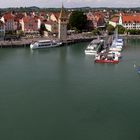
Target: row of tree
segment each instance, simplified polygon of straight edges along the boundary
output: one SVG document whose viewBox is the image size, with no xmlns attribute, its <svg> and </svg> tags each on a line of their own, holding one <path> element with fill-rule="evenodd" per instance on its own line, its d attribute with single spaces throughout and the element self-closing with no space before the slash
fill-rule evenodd
<svg viewBox="0 0 140 140">
<path fill-rule="evenodd" d="M 140 35 L 140 30 L 132 29 L 126 29 L 122 26 L 121 25 L 117 25 L 116 28 L 113 26 L 108 24 L 106 28 L 106 30 L 107 30 L 109 34 L 113 34 L 115 29 L 118 28 L 118 33 L 121 34 L 125 34 L 136 35 Z"/>
</svg>

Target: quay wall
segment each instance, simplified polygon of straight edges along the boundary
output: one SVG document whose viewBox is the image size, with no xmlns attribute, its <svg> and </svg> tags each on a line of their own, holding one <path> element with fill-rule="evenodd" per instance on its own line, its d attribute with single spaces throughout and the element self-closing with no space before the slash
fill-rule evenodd
<svg viewBox="0 0 140 140">
<path fill-rule="evenodd" d="M 0 48 L 16 48 L 25 47 L 29 48 L 30 44 L 36 41 L 41 40 L 50 39 L 59 40 L 56 38 L 46 38 L 40 37 L 38 38 L 22 38 L 19 40 L 14 40 L 8 41 L 0 40 Z M 98 38 L 98 36 L 94 36 L 88 37 L 82 36 L 78 37 L 80 36 L 76 37 L 78 36 L 74 36 L 72 37 L 68 37 L 67 40 L 62 41 L 62 46 L 69 45 L 69 44 L 73 44 L 83 42 L 88 42 Z M 140 39 L 140 35 L 118 35 L 125 39 L 130 39 L 133 38 L 131 39 L 135 38 L 133 39 L 137 38 Z M 99 37 L 103 39 L 108 38 L 107 40 L 109 41 L 109 38 L 111 38 L 111 36 L 101 36 Z"/>
<path fill-rule="evenodd" d="M 1 40 L 0 43 L 0 48 L 16 48 L 25 47 L 29 48 L 30 44 L 36 41 L 45 39 L 47 38 L 36 38 L 32 39 L 25 39 L 17 40 L 5 41 Z M 76 43 L 85 42 L 91 41 L 92 40 L 97 38 L 95 37 L 92 37 L 88 38 L 81 38 L 69 39 L 70 38 L 66 39 L 68 40 L 62 41 L 62 46 Z M 57 38 L 56 40 L 58 40 Z"/>
<path fill-rule="evenodd" d="M 121 37 L 125 39 L 140 39 L 140 35 L 118 35 Z"/>
</svg>

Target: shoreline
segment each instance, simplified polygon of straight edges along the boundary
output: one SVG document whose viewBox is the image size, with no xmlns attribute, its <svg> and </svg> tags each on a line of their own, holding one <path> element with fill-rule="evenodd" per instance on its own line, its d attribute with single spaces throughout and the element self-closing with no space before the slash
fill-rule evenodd
<svg viewBox="0 0 140 140">
<path fill-rule="evenodd" d="M 37 38 L 22 38 L 19 40 L 14 40 L 8 41 L 0 40 L 0 48 L 29 48 L 31 43 L 36 41 L 41 40 L 51 39 L 58 40 L 57 38 L 40 37 L 39 37 Z M 68 37 L 68 39 L 64 41 L 62 41 L 62 45 L 60 46 L 63 46 L 77 43 L 84 42 L 89 42 L 93 40 L 93 39 L 97 39 L 99 37 L 97 36 L 88 37 L 82 36 L 74 36 L 72 37 Z M 140 35 L 120 35 L 122 38 L 127 39 L 140 39 Z M 104 38 L 102 35 L 101 38 Z"/>
<path fill-rule="evenodd" d="M 24 48 L 29 48 L 31 43 L 35 42 L 39 40 L 45 40 L 50 39 L 59 40 L 56 38 L 50 38 L 38 37 L 40 38 L 25 39 L 23 38 L 19 40 L 15 40 L 7 41 L 1 40 L 0 43 L 0 48 L 21 48 L 26 47 Z M 63 46 L 77 43 L 84 42 L 92 41 L 92 40 L 97 38 L 95 37 L 91 37 L 87 38 L 83 37 L 84 38 L 69 38 L 66 40 L 62 41 L 62 45 L 60 46 Z"/>
</svg>

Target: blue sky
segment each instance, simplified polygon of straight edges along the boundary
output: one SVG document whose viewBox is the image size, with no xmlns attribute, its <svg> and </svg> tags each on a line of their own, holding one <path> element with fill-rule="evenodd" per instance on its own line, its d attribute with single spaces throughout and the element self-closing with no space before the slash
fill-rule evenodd
<svg viewBox="0 0 140 140">
<path fill-rule="evenodd" d="M 26 7 L 30 6 L 47 7 L 61 7 L 61 5 L 62 1 L 63 1 L 65 7 L 81 7 L 85 6 L 96 7 L 140 7 L 140 0 L 133 0 L 133 3 L 132 0 L 5 0 L 0 0 L 0 8 L 9 7 L 22 7 L 20 6 L 25 7 L 26 5 Z"/>
</svg>

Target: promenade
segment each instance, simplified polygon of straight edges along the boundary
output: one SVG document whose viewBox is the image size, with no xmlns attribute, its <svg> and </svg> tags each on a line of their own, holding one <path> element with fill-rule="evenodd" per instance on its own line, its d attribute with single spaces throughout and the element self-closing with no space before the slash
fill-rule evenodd
<svg viewBox="0 0 140 140">
<path fill-rule="evenodd" d="M 0 48 L 8 48 L 23 47 L 29 47 L 30 44 L 36 41 L 41 40 L 45 40 L 49 39 L 54 40 L 58 40 L 58 38 L 56 37 L 51 36 L 47 37 L 40 37 L 26 38 L 24 37 L 18 40 L 1 40 L 0 43 Z M 76 34 L 68 35 L 66 40 L 64 40 L 62 41 L 63 45 L 72 44 L 80 42 L 84 42 L 94 40 L 92 39 L 96 39 L 99 37 L 97 36 L 93 36 L 82 33 L 80 34 Z"/>
<path fill-rule="evenodd" d="M 33 42 L 43 39 L 46 39 L 44 38 L 38 37 L 40 38 L 22 38 L 18 40 L 9 40 L 11 41 L 7 40 L 1 40 L 0 43 L 0 47 L 3 48 L 7 48 L 22 47 L 29 47 L 29 45 Z"/>
</svg>

